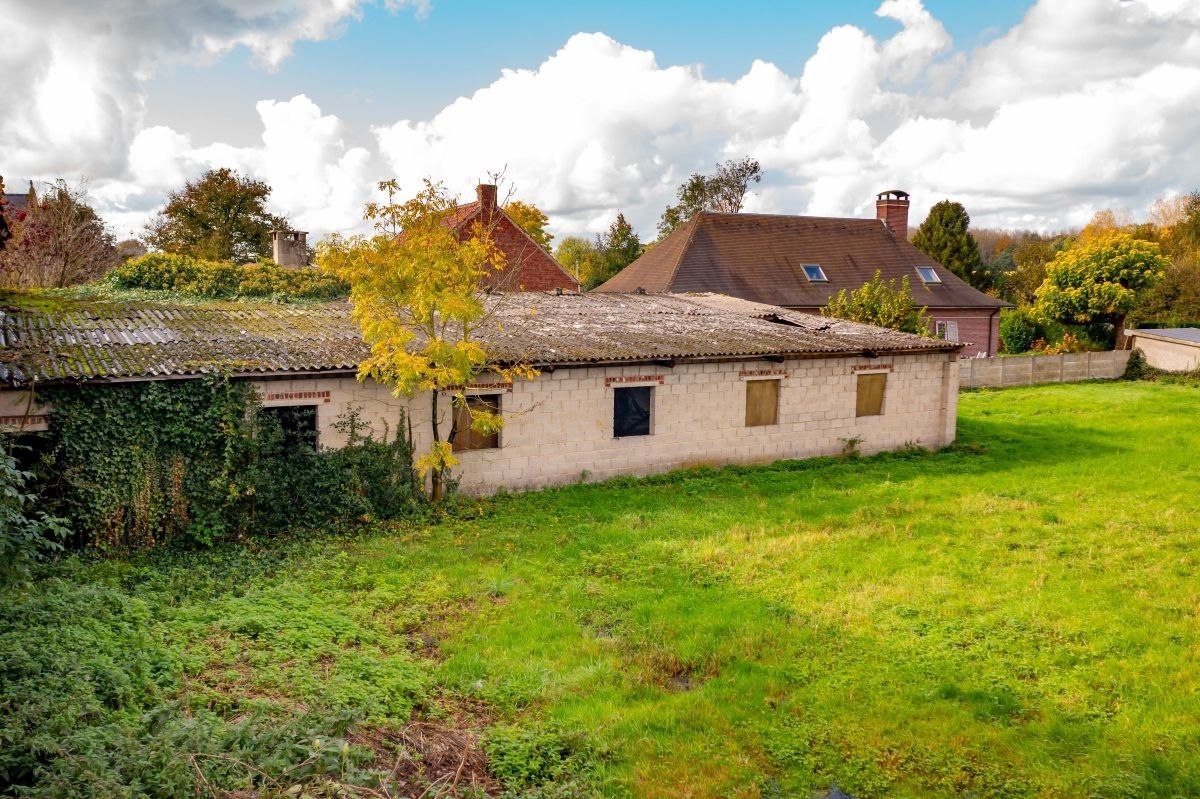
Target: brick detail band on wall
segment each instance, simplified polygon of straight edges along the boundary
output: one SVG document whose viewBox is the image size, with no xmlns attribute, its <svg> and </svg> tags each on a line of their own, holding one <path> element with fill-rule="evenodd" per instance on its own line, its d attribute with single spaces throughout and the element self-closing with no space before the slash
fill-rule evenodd
<svg viewBox="0 0 1200 799">
<path fill-rule="evenodd" d="M 311 399 L 322 400 L 327 403 L 331 401 L 331 395 L 330 391 L 307 391 L 303 392 L 293 392 L 271 393 L 265 394 L 262 398 L 262 402 L 283 401 L 289 401 Z"/>
<path fill-rule="evenodd" d="M 982 358 L 964 358 L 959 361 L 960 375 L 960 388 L 1007 387 L 1047 383 L 1072 382 L 1094 379 L 1116 379 L 1123 376 L 1131 351 L 1105 351 L 1049 355 L 1017 356 Z"/>
<path fill-rule="evenodd" d="M 461 391 L 465 392 L 478 391 L 504 391 L 511 392 L 513 388 L 513 382 L 499 382 L 495 383 L 486 383 L 466 385 L 466 386 L 459 385 L 447 387 L 441 390 L 444 393 L 456 392 Z"/>
<path fill-rule="evenodd" d="M 750 378 L 779 377 L 782 378 L 787 378 L 789 373 L 785 370 L 771 369 L 765 369 L 761 370 L 745 370 L 739 371 L 738 376 L 743 379 Z"/>
<path fill-rule="evenodd" d="M 892 372 L 895 367 L 891 364 L 868 364 L 864 365 L 856 365 L 851 368 L 852 373 L 865 372 Z"/>
<path fill-rule="evenodd" d="M 12 430 L 22 429 L 33 431 L 38 431 L 47 429 L 48 425 L 48 415 L 31 415 L 27 416 L 19 415 L 9 415 L 7 416 L 0 416 L 0 428 Z"/>
<path fill-rule="evenodd" d="M 605 388 L 609 387 L 613 385 L 639 383 L 644 383 L 655 382 L 659 384 L 663 384 L 665 379 L 665 375 L 636 375 L 632 376 L 627 376 L 609 377 L 605 378 Z"/>
</svg>

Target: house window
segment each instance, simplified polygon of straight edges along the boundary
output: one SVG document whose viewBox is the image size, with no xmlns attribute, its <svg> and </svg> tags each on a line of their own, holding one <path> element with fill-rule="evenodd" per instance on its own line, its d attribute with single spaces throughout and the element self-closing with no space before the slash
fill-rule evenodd
<svg viewBox="0 0 1200 799">
<path fill-rule="evenodd" d="M 942 282 L 935 269 L 931 267 L 917 267 L 918 274 L 923 283 L 930 284 L 934 284 Z"/>
<path fill-rule="evenodd" d="M 781 381 L 776 379 L 767 380 L 751 380 L 746 382 L 746 400 L 745 423 L 746 427 L 776 425 L 778 421 L 779 390 Z"/>
<path fill-rule="evenodd" d="M 886 373 L 857 374 L 857 392 L 856 415 L 858 417 L 882 415 L 883 403 L 886 386 L 887 377 Z"/>
<path fill-rule="evenodd" d="M 648 386 L 615 388 L 614 393 L 614 438 L 650 435 L 653 401 L 653 388 Z"/>
<path fill-rule="evenodd" d="M 318 442 L 317 405 L 290 405 L 288 406 L 268 406 L 262 408 L 263 413 L 278 424 L 282 434 L 282 443 L 286 449 L 301 447 L 316 448 Z"/>
<path fill-rule="evenodd" d="M 802 267 L 807 278 L 811 282 L 828 282 L 828 279 L 820 265 L 814 264 L 805 264 Z"/>
<path fill-rule="evenodd" d="M 455 406 L 455 432 L 452 442 L 453 451 L 492 449 L 500 448 L 499 433 L 482 434 L 472 429 L 471 425 L 474 414 L 481 411 L 495 414 L 500 412 L 500 395 L 468 395 L 463 406 Z"/>
<path fill-rule="evenodd" d="M 953 321 L 936 321 L 936 333 L 939 338 L 949 341 L 959 341 L 957 323 Z"/>
</svg>

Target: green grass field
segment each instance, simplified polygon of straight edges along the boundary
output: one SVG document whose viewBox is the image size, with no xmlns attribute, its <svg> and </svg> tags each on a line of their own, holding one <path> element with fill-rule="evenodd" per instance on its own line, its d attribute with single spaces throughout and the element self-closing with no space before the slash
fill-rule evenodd
<svg viewBox="0 0 1200 799">
<path fill-rule="evenodd" d="M 1114 382 L 963 394 L 957 447 L 941 452 L 785 463 L 767 467 L 694 472 L 495 499 L 473 519 L 286 546 L 276 553 L 236 549 L 138 562 L 67 562 L 34 589 L 105 587 L 142 608 L 133 624 L 170 660 L 155 696 L 235 720 L 256 709 L 281 718 L 322 708 L 340 709 L 380 741 L 415 718 L 489 740 L 494 772 L 515 796 L 806 797 L 833 784 L 858 797 L 1185 797 L 1200 791 L 1200 389 L 1173 385 Z"/>
</svg>

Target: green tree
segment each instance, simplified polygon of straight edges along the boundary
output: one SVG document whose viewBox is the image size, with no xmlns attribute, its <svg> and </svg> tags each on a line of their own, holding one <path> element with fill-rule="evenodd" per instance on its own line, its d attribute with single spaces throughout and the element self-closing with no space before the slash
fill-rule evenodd
<svg viewBox="0 0 1200 799">
<path fill-rule="evenodd" d="M 430 473 L 433 499 L 442 500 L 451 468 L 459 463 L 451 448 L 459 415 L 453 409 L 468 408 L 463 388 L 483 373 L 492 373 L 506 380 L 535 377 L 537 372 L 527 364 L 503 365 L 491 361 L 478 336 L 487 316 L 483 286 L 490 270 L 503 271 L 506 257 L 491 238 L 495 222 L 476 221 L 466 236 L 441 221 L 457 207 L 442 185 L 426 179 L 416 196 L 402 204 L 395 199 L 400 189 L 394 180 L 378 184 L 389 201 L 367 205 L 365 218 L 375 223 L 377 235 L 343 238 L 335 234 L 319 243 L 316 262 L 349 284 L 353 315 L 372 351 L 359 369 L 359 380 L 370 378 L 393 388 L 397 395 L 430 395 L 432 447 L 414 463 L 422 474 Z M 504 420 L 499 414 L 470 408 L 472 430 L 487 435 L 500 431 Z M 446 399 L 451 407 L 448 435 L 442 417 Z"/>
<path fill-rule="evenodd" d="M 266 183 L 242 176 L 232 169 L 220 168 L 208 172 L 168 195 L 167 204 L 146 227 L 145 242 L 154 249 L 206 260 L 243 262 L 271 260 L 270 231 L 289 227 L 286 218 L 269 213 L 265 206 L 272 190 Z"/>
<path fill-rule="evenodd" d="M 551 252 L 551 246 L 554 236 L 547 231 L 548 218 L 545 213 L 532 204 L 518 200 L 514 200 L 507 203 L 504 207 L 504 212 L 536 242 L 547 253 Z"/>
<path fill-rule="evenodd" d="M 606 270 L 604 257 L 594 243 L 579 237 L 567 237 L 562 240 L 554 253 L 555 259 L 575 277 L 583 287 L 589 288 L 599 284 L 600 278 Z"/>
<path fill-rule="evenodd" d="M 987 272 L 983 270 L 978 244 L 969 231 L 970 217 L 962 204 L 944 200 L 934 205 L 914 236 L 912 242 L 920 250 L 973 286 L 985 288 L 991 287 Z"/>
<path fill-rule="evenodd" d="M 1064 323 L 1106 323 L 1112 327 L 1113 343 L 1119 348 L 1124 342 L 1124 325 L 1127 314 L 1134 309 L 1145 292 L 1160 282 L 1169 263 L 1156 243 L 1136 239 L 1126 233 L 1111 233 L 1059 253 L 1047 266 L 1045 280 L 1037 292 L 1037 307 L 1043 314 Z"/>
<path fill-rule="evenodd" d="M 1162 281 L 1149 290 L 1131 315 L 1139 322 L 1151 321 L 1167 326 L 1180 326 L 1200 323 L 1200 257 L 1183 257 L 1176 260 L 1165 270 Z"/>
<path fill-rule="evenodd" d="M 658 225 L 660 237 L 665 237 L 696 214 L 705 211 L 736 213 L 740 211 L 750 183 L 760 183 L 763 173 L 758 161 L 748 156 L 741 159 L 730 159 L 718 165 L 714 175 L 693 174 L 677 190 L 677 203 L 665 209 Z"/>
<path fill-rule="evenodd" d="M 1026 238 L 1014 247 L 1012 255 L 1014 269 L 1005 275 L 1005 287 L 1008 293 L 1008 297 L 1019 305 L 1030 305 L 1036 301 L 1036 291 L 1044 281 L 1046 266 L 1067 243 L 1063 237 L 1047 238 L 1034 234 Z"/>
<path fill-rule="evenodd" d="M 929 319 L 924 308 L 918 308 L 913 301 L 908 277 L 904 277 L 898 286 L 895 280 L 883 281 L 881 272 L 877 270 L 872 280 L 858 289 L 849 292 L 845 289 L 840 290 L 821 311 L 823 316 L 834 317 L 926 336 L 930 335 Z"/>
<path fill-rule="evenodd" d="M 597 235 L 595 247 L 600 256 L 599 270 L 589 276 L 589 282 L 584 288 L 591 288 L 608 280 L 638 258 L 645 251 L 637 234 L 621 212 L 605 233 Z"/>
</svg>

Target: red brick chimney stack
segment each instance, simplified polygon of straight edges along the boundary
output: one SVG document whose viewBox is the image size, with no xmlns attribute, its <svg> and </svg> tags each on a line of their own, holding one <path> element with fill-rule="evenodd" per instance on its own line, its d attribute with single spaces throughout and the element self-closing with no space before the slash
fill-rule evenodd
<svg viewBox="0 0 1200 799">
<path fill-rule="evenodd" d="M 476 189 L 477 197 L 484 221 L 490 222 L 497 206 L 497 195 L 498 189 L 496 184 L 479 184 Z"/>
<path fill-rule="evenodd" d="M 895 235 L 906 238 L 908 232 L 909 194 L 900 190 L 893 189 L 882 192 L 877 195 L 877 218 L 885 223 L 889 230 Z"/>
</svg>

